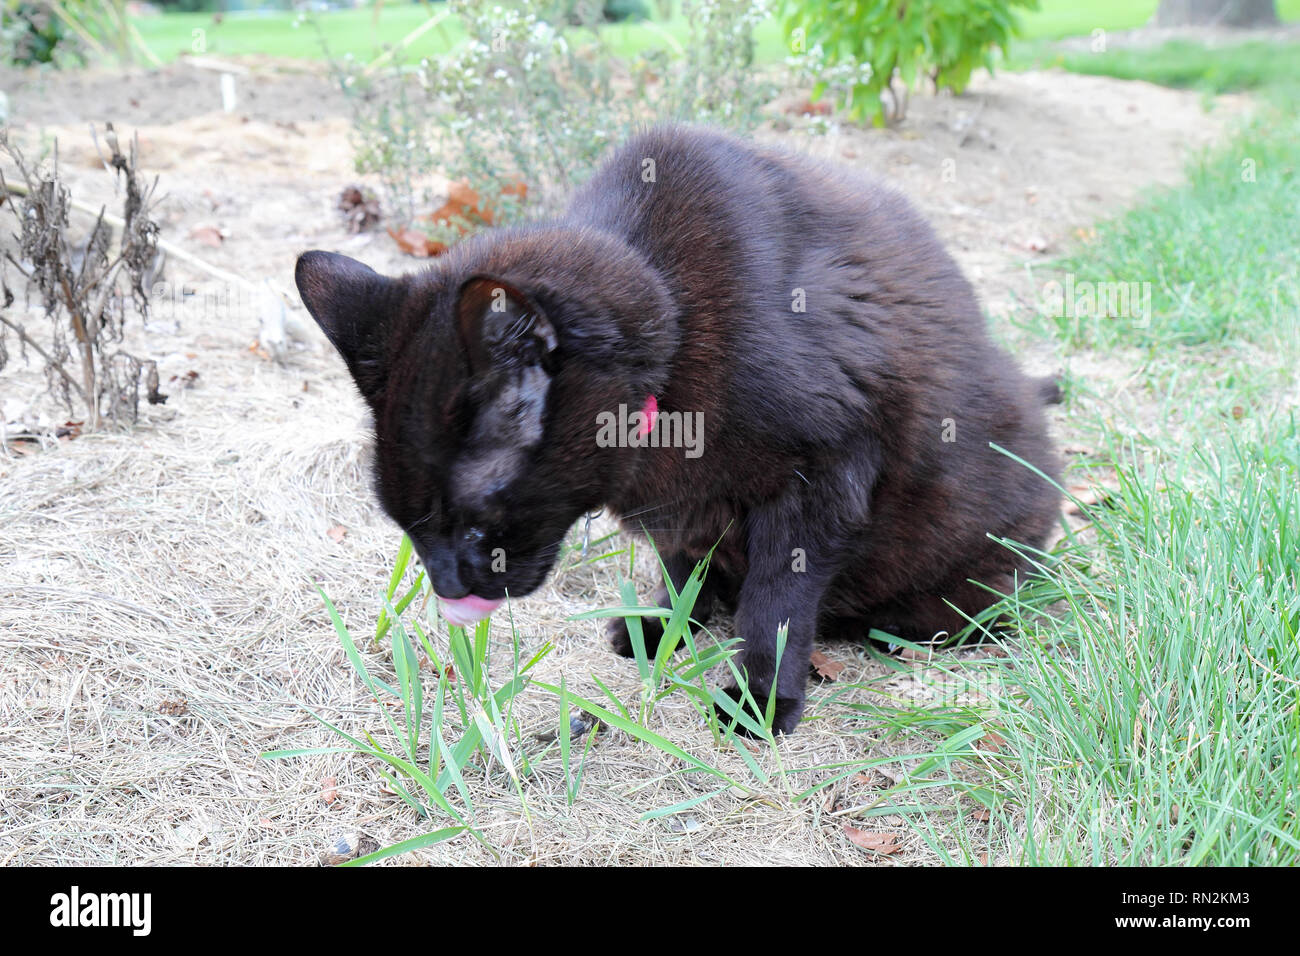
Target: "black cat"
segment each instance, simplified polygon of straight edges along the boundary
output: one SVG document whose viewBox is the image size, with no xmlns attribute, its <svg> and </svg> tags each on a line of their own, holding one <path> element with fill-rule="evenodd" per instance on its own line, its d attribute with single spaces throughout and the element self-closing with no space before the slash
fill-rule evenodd
<svg viewBox="0 0 1300 956">
<path fill-rule="evenodd" d="M 583 514 L 606 505 L 631 529 L 651 532 L 677 585 L 720 538 L 694 617 L 704 622 L 716 602 L 732 606 L 750 687 L 762 702 L 776 681 L 778 731 L 790 732 L 802 714 L 810 653 L 819 627 L 865 634 L 871 626 L 915 641 L 953 632 L 1012 588 L 1025 565 L 999 538 L 1040 546 L 1058 511 L 1057 495 L 1045 479 L 990 446 L 994 443 L 1052 477 L 1058 472 L 1041 405 L 1056 398 L 1054 385 L 1027 378 L 990 340 L 972 290 L 924 221 L 902 198 L 857 173 L 703 129 L 663 126 L 636 137 L 614 153 L 556 221 L 483 233 L 454 247 L 423 272 L 389 279 L 346 257 L 317 251 L 302 255 L 295 274 L 304 303 L 343 357 L 375 420 L 378 497 L 389 515 L 409 533 L 450 622 L 470 623 L 541 585 L 569 528 Z M 615 650 L 630 655 L 626 625 L 618 620 L 610 630 Z M 776 633 L 788 621 L 788 645 L 777 672 Z M 646 628 L 652 651 L 661 631 Z"/>
</svg>

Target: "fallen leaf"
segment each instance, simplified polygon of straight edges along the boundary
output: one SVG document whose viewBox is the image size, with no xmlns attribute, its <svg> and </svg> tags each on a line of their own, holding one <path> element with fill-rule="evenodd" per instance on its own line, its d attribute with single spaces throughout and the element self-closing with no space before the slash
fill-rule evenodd
<svg viewBox="0 0 1300 956">
<path fill-rule="evenodd" d="M 900 784 L 904 779 L 903 775 L 883 765 L 874 768 L 875 772 L 879 774 L 894 785 Z"/>
<path fill-rule="evenodd" d="M 192 230 L 188 237 L 202 244 L 215 248 L 220 248 L 225 238 L 221 230 L 216 227 L 210 226 L 200 226 Z"/>
<path fill-rule="evenodd" d="M 791 115 L 818 116 L 829 116 L 832 112 L 832 106 L 828 101 L 822 100 L 815 102 L 809 99 L 805 99 L 786 108 L 786 112 Z"/>
<path fill-rule="evenodd" d="M 860 830 L 848 824 L 844 824 L 844 832 L 851 842 L 866 850 L 885 855 L 890 855 L 898 852 L 901 848 L 901 834 L 894 832 L 877 832 Z"/>
<path fill-rule="evenodd" d="M 811 657 L 811 664 L 819 676 L 826 680 L 835 681 L 846 666 L 842 663 L 833 661 L 819 651 L 813 651 Z"/>
<path fill-rule="evenodd" d="M 1108 489 L 1100 486 L 1083 486 L 1073 485 L 1068 489 L 1075 500 L 1068 503 L 1067 513 L 1075 515 L 1083 515 L 1086 508 L 1097 506 L 1102 507 L 1111 507 L 1113 503 L 1112 495 Z"/>
<path fill-rule="evenodd" d="M 976 748 L 994 752 L 1001 752 L 1006 739 L 994 731 L 987 731 L 984 736 L 975 742 Z"/>
<path fill-rule="evenodd" d="M 337 207 L 344 217 L 348 231 L 355 234 L 374 229 L 383 218 L 378 198 L 372 190 L 354 184 L 344 188 L 339 196 Z"/>
<path fill-rule="evenodd" d="M 322 779 L 321 784 L 322 789 L 321 798 L 326 805 L 331 805 L 338 799 L 337 781 L 335 776 L 327 776 Z"/>
<path fill-rule="evenodd" d="M 447 245 L 435 241 L 419 230 L 409 227 L 404 227 L 399 229 L 387 228 L 388 233 L 404 253 L 420 258 L 426 258 L 439 255 L 446 251 Z"/>
<path fill-rule="evenodd" d="M 348 533 L 348 529 L 342 525 L 335 525 L 328 529 L 326 535 L 337 543 L 341 543 Z"/>
<path fill-rule="evenodd" d="M 158 706 L 158 712 L 167 716 L 181 716 L 188 713 L 188 701 L 182 697 L 174 699 L 164 699 Z"/>
<path fill-rule="evenodd" d="M 451 207 L 456 214 L 468 216 L 478 214 L 481 196 L 465 182 L 450 182 L 448 188 L 448 198 L 446 207 Z"/>
<path fill-rule="evenodd" d="M 426 223 L 450 225 L 464 234 L 471 224 L 494 225 L 497 212 L 467 182 L 449 182 L 447 201 L 435 211 L 419 218 Z M 388 228 L 388 233 L 402 250 L 410 255 L 422 258 L 440 255 L 448 249 L 445 244 L 432 239 L 418 228 L 406 226 L 398 229 Z M 516 197 L 522 200 L 527 194 L 527 186 L 522 180 L 514 180 L 501 188 L 501 194 Z"/>
<path fill-rule="evenodd" d="M 355 831 L 351 831 L 335 835 L 327 849 L 320 854 L 321 865 L 334 866 L 377 851 L 380 845 L 375 839 L 364 833 Z"/>
<path fill-rule="evenodd" d="M 484 201 L 480 195 L 466 183 L 457 181 L 449 184 L 447 202 L 427 218 L 434 222 L 454 222 L 457 218 L 489 225 L 493 225 L 497 214 L 490 204 Z M 501 194 L 524 199 L 528 193 L 526 183 L 516 179 L 502 187 Z"/>
<path fill-rule="evenodd" d="M 971 816 L 976 820 L 982 822 L 987 822 L 990 817 L 990 811 L 984 807 L 979 807 L 972 811 Z"/>
</svg>

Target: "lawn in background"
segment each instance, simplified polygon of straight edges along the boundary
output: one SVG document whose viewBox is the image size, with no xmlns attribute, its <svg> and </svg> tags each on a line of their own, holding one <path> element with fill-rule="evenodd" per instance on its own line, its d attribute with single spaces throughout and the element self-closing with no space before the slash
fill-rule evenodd
<svg viewBox="0 0 1300 956">
<path fill-rule="evenodd" d="M 398 42 L 432 15 L 443 12 L 443 3 L 384 5 L 377 16 L 372 8 L 330 11 L 313 15 L 321 33 L 305 25 L 294 27 L 301 15 L 286 11 L 227 11 L 217 23 L 211 13 L 172 13 L 134 19 L 141 34 L 155 54 L 165 62 L 194 51 L 195 30 L 201 30 L 205 52 L 218 56 L 249 54 L 308 59 L 323 59 L 322 34 L 332 56 L 351 54 L 364 62 L 389 45 Z M 1099 28 L 1112 31 L 1140 27 L 1152 17 L 1159 0 L 1040 0 L 1040 10 L 1022 14 L 1023 36 L 1032 41 L 1088 34 Z M 670 20 L 608 25 L 604 28 L 612 48 L 624 54 L 680 43 L 687 35 L 687 25 L 679 11 Z M 427 56 L 447 51 L 464 37 L 455 17 L 449 17 L 443 24 L 415 42 L 410 48 L 413 56 Z M 773 18 L 756 30 L 756 57 L 762 62 L 777 62 L 787 54 L 780 22 Z M 1279 15 L 1285 20 L 1300 20 L 1300 0 L 1278 0 Z"/>
</svg>

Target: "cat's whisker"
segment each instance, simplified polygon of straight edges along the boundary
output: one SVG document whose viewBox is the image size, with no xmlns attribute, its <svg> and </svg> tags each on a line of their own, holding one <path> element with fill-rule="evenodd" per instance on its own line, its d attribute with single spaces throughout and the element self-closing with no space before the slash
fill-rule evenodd
<svg viewBox="0 0 1300 956">
<path fill-rule="evenodd" d="M 437 511 L 431 511 L 418 519 L 410 525 L 409 524 L 408 531 L 413 530 L 417 528 L 433 518 Z"/>
<path fill-rule="evenodd" d="M 682 503 L 683 499 L 680 498 L 658 504 L 645 506 L 631 511 L 620 514 L 620 520 L 626 522 L 650 513 L 663 510 Z"/>
</svg>

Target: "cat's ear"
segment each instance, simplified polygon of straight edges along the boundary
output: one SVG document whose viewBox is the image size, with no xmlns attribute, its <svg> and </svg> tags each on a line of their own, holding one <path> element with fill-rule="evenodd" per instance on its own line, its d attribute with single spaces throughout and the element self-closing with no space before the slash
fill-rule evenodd
<svg viewBox="0 0 1300 956">
<path fill-rule="evenodd" d="M 305 253 L 299 257 L 295 272 L 296 284 L 304 305 L 346 362 L 360 390 L 368 397 L 373 393 L 386 318 L 391 307 L 391 293 L 397 283 L 350 257 L 318 250 Z"/>
<path fill-rule="evenodd" d="M 544 312 L 528 295 L 509 283 L 486 276 L 474 276 L 461 285 L 457 303 L 457 317 L 460 333 L 469 353 L 471 365 L 476 371 L 492 368 L 523 367 L 540 364 L 555 348 L 558 342 L 556 331 Z"/>
</svg>

